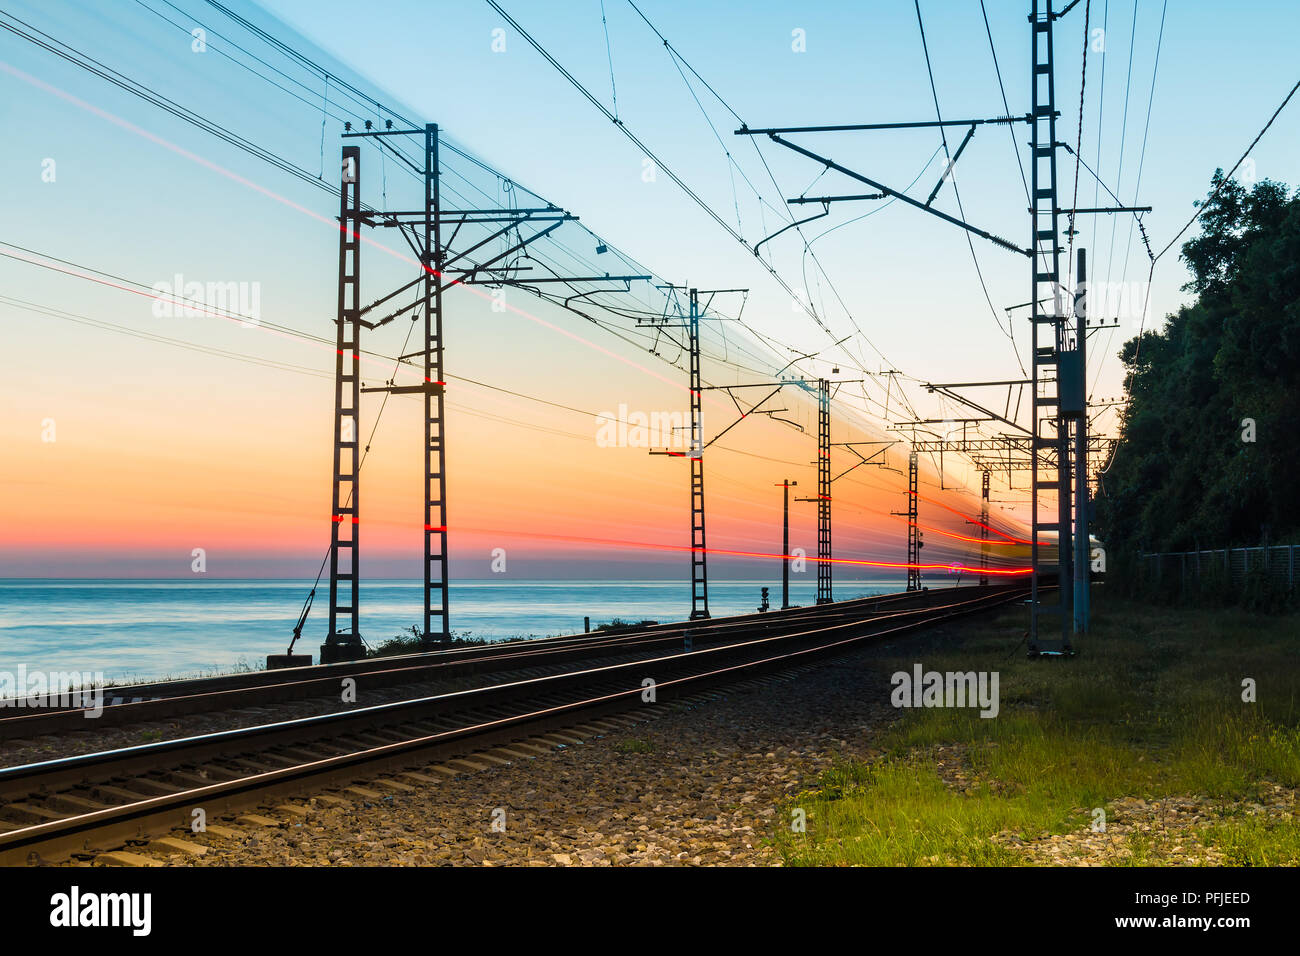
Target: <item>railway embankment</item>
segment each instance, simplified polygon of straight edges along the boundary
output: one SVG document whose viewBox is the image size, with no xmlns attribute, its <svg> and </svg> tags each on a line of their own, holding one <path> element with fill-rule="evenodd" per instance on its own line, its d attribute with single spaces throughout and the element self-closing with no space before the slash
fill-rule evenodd
<svg viewBox="0 0 1300 956">
<path fill-rule="evenodd" d="M 925 661 L 928 670 L 998 672 L 1000 708 L 995 720 L 950 707 L 914 708 L 878 739 L 881 757 L 840 761 L 791 801 L 808 812 L 808 832 L 776 835 L 781 857 L 792 864 L 975 865 L 1295 865 L 1300 862 L 1300 659 L 1295 652 L 1300 617 L 1141 604 L 1100 595 L 1092 628 L 1073 659 L 1031 661 L 1014 644 L 1015 612 L 969 623 L 960 641 Z"/>
<path fill-rule="evenodd" d="M 432 865 L 774 865 L 787 864 L 982 865 L 1275 865 L 1300 863 L 1296 796 L 1300 783 L 1300 671 L 1294 656 L 1295 619 L 1157 609 L 1101 598 L 1094 630 L 1073 660 L 1027 660 L 1020 642 L 1021 610 L 951 623 L 824 663 L 792 679 L 770 678 L 598 734 L 543 743 L 518 759 L 456 773 L 396 792 L 379 787 L 312 800 L 204 840 L 205 853 L 154 852 L 160 861 L 206 865 Z M 998 673 L 998 714 L 982 718 L 980 707 L 898 706 L 902 674 L 913 676 L 919 662 L 923 673 Z"/>
</svg>

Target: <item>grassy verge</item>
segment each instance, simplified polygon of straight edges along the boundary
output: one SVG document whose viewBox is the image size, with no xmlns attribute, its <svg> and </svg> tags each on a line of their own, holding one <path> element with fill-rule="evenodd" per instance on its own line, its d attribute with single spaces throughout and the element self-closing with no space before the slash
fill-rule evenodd
<svg viewBox="0 0 1300 956">
<path fill-rule="evenodd" d="M 1300 835 L 1295 802 L 1300 770 L 1300 616 L 1148 607 L 1128 600 L 1099 596 L 1091 632 L 1074 660 L 1028 660 L 1015 644 L 1025 629 L 1022 609 L 964 627 L 951 648 L 920 660 L 926 671 L 998 671 L 1001 712 L 986 720 L 973 708 L 906 709 L 886 733 L 879 758 L 839 762 L 786 809 L 806 813 L 806 832 L 776 832 L 775 843 L 788 865 L 999 865 L 1043 863 L 1293 865 L 1300 862 Z M 917 658 L 900 656 L 884 660 L 885 672 L 910 671 Z M 1256 681 L 1257 702 L 1242 702 L 1244 678 Z"/>
</svg>

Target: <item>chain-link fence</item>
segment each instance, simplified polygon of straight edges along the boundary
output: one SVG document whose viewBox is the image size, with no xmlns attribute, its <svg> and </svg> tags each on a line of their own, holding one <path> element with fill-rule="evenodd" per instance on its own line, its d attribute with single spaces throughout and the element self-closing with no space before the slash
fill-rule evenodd
<svg viewBox="0 0 1300 956">
<path fill-rule="evenodd" d="M 1193 588 L 1209 579 L 1241 589 L 1252 579 L 1265 579 L 1275 587 L 1294 591 L 1300 569 L 1300 545 L 1266 546 L 1165 553 L 1145 553 L 1139 557 L 1146 580 L 1158 586 L 1169 587 Z"/>
</svg>

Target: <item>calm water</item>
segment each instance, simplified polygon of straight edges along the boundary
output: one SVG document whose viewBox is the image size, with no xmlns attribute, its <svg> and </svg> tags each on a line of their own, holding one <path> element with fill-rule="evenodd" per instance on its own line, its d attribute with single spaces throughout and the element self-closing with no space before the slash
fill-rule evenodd
<svg viewBox="0 0 1300 956">
<path fill-rule="evenodd" d="M 244 665 L 261 666 L 267 653 L 284 653 L 311 583 L 305 580 L 0 580 L 0 671 L 15 671 L 21 663 L 31 670 L 102 671 L 107 680 L 143 679 L 224 671 Z M 451 585 L 452 629 L 458 635 L 491 639 L 581 633 L 585 614 L 596 624 L 613 619 L 675 621 L 690 616 L 690 584 L 673 581 L 460 581 Z M 423 600 L 420 581 L 376 581 L 363 584 L 361 634 L 372 647 L 422 622 Z M 751 612 L 757 608 L 761 586 L 770 586 L 774 604 L 780 606 L 780 583 L 710 581 L 710 609 L 714 615 Z M 320 589 L 296 650 L 316 655 L 327 628 L 328 584 Z M 835 582 L 837 599 L 902 590 L 901 582 L 885 581 Z M 791 603 L 813 604 L 816 584 L 791 585 Z"/>
</svg>

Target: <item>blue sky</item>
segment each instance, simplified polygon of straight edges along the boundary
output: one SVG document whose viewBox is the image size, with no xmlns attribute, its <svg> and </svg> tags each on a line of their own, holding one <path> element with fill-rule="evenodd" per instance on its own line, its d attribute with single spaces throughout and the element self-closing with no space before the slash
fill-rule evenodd
<svg viewBox="0 0 1300 956">
<path fill-rule="evenodd" d="M 504 170 L 557 196 L 662 272 L 725 284 L 752 284 L 758 295 L 774 293 L 740 249 L 661 177 L 654 189 L 640 188 L 640 154 L 485 3 L 386 3 L 357 16 L 339 5 L 274 0 L 265 6 L 439 122 Z M 1170 239 L 1205 193 L 1212 169 L 1233 163 L 1296 79 L 1292 38 L 1300 24 L 1300 6 L 1291 3 L 1092 0 L 1089 32 L 1105 28 L 1104 53 L 1090 51 L 1082 153 L 1128 204 L 1142 163 L 1140 203 L 1155 207 L 1145 222 L 1157 249 Z M 931 119 L 934 112 L 914 6 L 905 0 L 855 3 L 648 3 L 638 5 L 685 58 L 751 126 Z M 961 231 L 897 204 L 814 245 L 863 329 L 896 366 L 925 379 L 1003 378 L 1015 370 L 1007 339 L 996 330 Z M 667 52 L 627 2 L 606 0 L 607 48 L 600 1 L 561 3 L 515 1 L 502 6 L 595 94 L 611 106 L 610 59 L 622 118 L 717 209 L 730 209 L 733 197 L 725 156 Z M 1004 112 L 978 2 L 921 3 L 940 107 L 946 118 L 995 116 Z M 1027 231 L 1022 188 L 1006 128 L 980 128 L 957 169 L 968 220 L 1019 242 Z M 935 131 L 823 134 L 802 141 L 894 187 L 906 186 L 939 144 Z M 986 5 L 1012 113 L 1027 108 L 1028 3 L 991 0 Z M 1099 217 L 1081 228 L 1096 275 L 1145 279 L 1146 257 L 1131 219 Z M 1084 3 L 1057 26 L 1059 136 L 1075 145 Z M 1300 182 L 1300 124 L 1287 115 L 1252 155 L 1257 177 Z M 1025 262 L 978 240 L 975 250 L 997 310 L 1028 299 Z M 696 82 L 711 119 L 751 180 L 775 194 L 751 146 L 730 135 L 735 124 Z M 820 170 L 808 161 L 766 144 L 762 148 L 787 197 L 797 194 Z M 1158 317 L 1178 306 L 1185 274 L 1171 254 L 1156 271 L 1150 312 Z M 1118 363 L 1109 359 L 1098 384 L 1098 398 L 1118 392 Z M 798 241 L 789 234 L 781 251 L 789 273 L 801 276 Z M 1145 130 L 1162 11 L 1166 17 L 1149 127 Z M 813 347 L 818 334 L 787 321 L 783 333 Z M 1096 181 L 1083 172 L 1079 205 L 1092 205 Z M 1074 168 L 1061 154 L 1062 190 L 1071 188 Z M 832 174 L 821 180 L 835 191 L 859 191 Z M 506 28 L 506 52 L 491 50 L 495 28 Z M 806 34 L 806 53 L 792 52 L 791 31 Z M 927 172 L 918 190 L 938 179 Z M 1114 352 L 1122 339 L 1104 336 Z"/>
<path fill-rule="evenodd" d="M 848 341 L 803 366 L 811 375 L 897 369 L 912 377 L 907 394 L 926 418 L 962 414 L 929 398 L 914 382 L 1013 378 L 1019 373 L 1003 309 L 1028 299 L 1028 262 L 977 238 L 973 247 L 994 309 L 986 301 L 963 233 L 900 203 L 839 208 L 805 229 L 816 263 L 793 231 L 764 245 L 764 257 L 814 304 L 821 329 L 742 248 L 661 172 L 647 183 L 643 155 L 484 2 L 356 4 L 241 0 L 228 5 L 410 116 L 440 124 L 450 138 L 505 174 L 580 215 L 583 223 L 662 277 L 707 287 L 749 287 L 743 319 L 777 345 L 759 347 L 732 323 L 707 329 L 710 381 L 739 382 L 745 375 L 717 358 L 739 359 L 771 372 L 787 357 Z M 185 556 L 188 540 L 232 528 L 256 520 L 269 536 L 308 543 L 239 556 L 248 572 L 314 573 L 316 541 L 292 521 L 322 521 L 302 505 L 304 472 L 319 505 L 328 444 L 332 348 L 207 319 L 167 326 L 141 295 L 0 258 L 5 295 L 0 311 L 11 334 L 4 437 L 23 452 L 5 469 L 5 483 L 30 495 L 57 494 L 38 521 L 62 528 L 44 571 L 169 573 L 170 565 L 152 552 L 127 558 L 95 552 L 89 526 L 129 539 L 132 520 Z M 279 324 L 332 337 L 336 237 L 327 224 L 336 200 L 7 32 L 0 34 L 0 118 L 15 135 L 0 158 L 5 213 L 0 238 L 146 285 L 182 276 L 259 283 L 263 313 Z M 1140 167 L 1146 227 L 1157 250 L 1183 225 L 1216 166 L 1231 166 L 1295 81 L 1293 42 L 1300 20 L 1297 4 L 1091 0 L 1090 28 L 1106 34 L 1089 55 L 1081 155 L 1130 203 Z M 927 120 L 936 112 L 912 2 L 691 4 L 647 1 L 637 4 L 704 80 L 751 126 Z M 675 59 L 625 0 L 597 0 L 567 3 L 509 1 L 502 6 L 611 110 L 616 87 L 619 117 L 751 244 L 782 225 L 786 197 L 864 190 L 778 147 L 732 135 L 737 120 Z M 225 40 L 245 34 L 202 0 L 9 4 L 9 13 L 333 183 L 339 150 L 339 96 L 268 49 L 255 62 Z M 679 407 L 681 392 L 637 371 L 645 354 L 546 304 L 529 306 L 546 324 L 502 323 L 480 300 L 457 298 L 454 371 L 580 409 Z M 1000 116 L 1004 108 L 978 2 L 921 2 L 941 114 L 947 119 Z M 478 393 L 461 407 L 480 451 L 460 456 L 466 482 L 508 499 L 520 421 L 536 433 L 590 442 L 591 422 L 496 393 Z M 980 127 L 955 172 L 967 220 L 1022 244 L 1028 230 L 1023 189 L 1007 127 Z M 758 548 L 779 507 L 751 456 L 806 464 L 807 449 L 786 449 L 789 430 L 759 419 L 734 436 L 752 458 L 730 471 L 719 456 L 713 501 L 735 522 L 737 549 Z M 924 197 L 941 172 L 938 134 L 925 131 L 820 134 L 800 141 L 889 185 Z M 1027 108 L 1027 4 L 987 0 L 989 24 L 1013 114 Z M 1095 278 L 1145 279 L 1147 257 L 1129 218 L 1080 224 Z M 836 440 L 878 438 L 901 414 L 894 383 L 846 387 L 837 406 Z M 680 483 L 667 471 L 639 474 L 625 524 L 641 541 L 680 523 Z M 1084 3 L 1058 27 L 1058 138 L 1076 142 Z M 371 461 L 376 503 L 407 495 L 408 450 L 391 434 L 414 426 L 410 407 L 393 406 Z M 1300 121 L 1288 110 L 1250 157 L 1253 175 L 1300 184 Z M 534 438 L 526 473 L 558 489 L 557 516 L 584 503 L 560 469 L 565 455 Z M 1137 326 L 1093 338 L 1095 399 L 1119 393 L 1117 350 Z M 1149 322 L 1178 306 L 1186 275 L 1172 252 L 1155 271 Z M 850 552 L 900 558 L 898 532 L 864 524 L 836 538 Z M 367 154 L 367 189 L 401 191 L 401 176 Z M 994 488 L 1008 528 L 1024 519 L 1023 489 Z M 405 273 L 379 256 L 366 267 L 372 289 Z M 874 472 L 858 488 L 867 506 L 898 477 Z M 59 444 L 27 448 L 46 417 L 60 422 Z M 395 355 L 403 332 L 395 326 L 371 338 L 376 350 Z M 788 416 L 813 431 L 813 406 L 795 393 Z M 630 457 L 601 480 L 611 490 L 643 465 Z M 1078 205 L 1108 202 L 1085 171 Z M 17 551 L 0 561 L 0 573 L 21 573 L 33 558 Z M 1061 155 L 1062 204 L 1073 190 L 1073 162 Z M 197 56 L 189 30 L 211 29 L 211 49 Z M 1148 129 L 1148 106 L 1162 12 L 1166 15 Z M 1011 326 L 1023 356 L 1028 324 L 1020 311 Z M 57 161 L 57 182 L 40 178 L 47 159 Z M 82 318 L 31 312 L 32 302 Z M 970 478 L 948 462 L 946 484 Z M 197 351 L 133 334 L 178 338 Z M 949 186 L 935 206 L 956 212 Z M 940 487 L 933 463 L 922 485 Z M 811 508 L 796 520 L 809 533 Z"/>
</svg>

